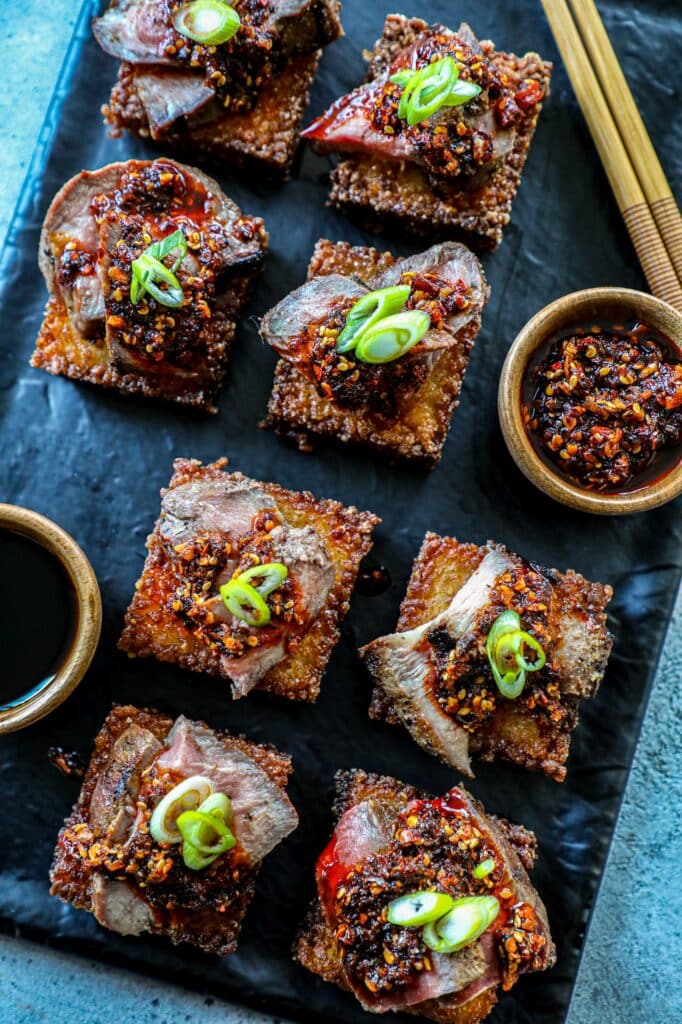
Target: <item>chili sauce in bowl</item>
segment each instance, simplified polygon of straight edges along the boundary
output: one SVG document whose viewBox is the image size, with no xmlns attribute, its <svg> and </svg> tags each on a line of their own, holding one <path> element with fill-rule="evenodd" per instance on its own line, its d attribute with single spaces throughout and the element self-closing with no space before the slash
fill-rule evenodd
<svg viewBox="0 0 682 1024">
<path fill-rule="evenodd" d="M 558 331 L 541 346 L 528 368 L 523 382 L 522 413 L 526 429 L 539 455 L 580 488 L 600 492 L 621 492 L 635 489 L 672 469 L 679 456 L 682 439 L 682 358 L 669 338 L 642 322 L 579 324 Z"/>
<path fill-rule="evenodd" d="M 682 311 L 647 293 L 619 287 L 599 287 L 570 293 L 546 305 L 525 324 L 512 342 L 501 371 L 498 390 L 498 414 L 506 446 L 521 472 L 540 490 L 553 499 L 575 509 L 599 515 L 627 514 L 653 508 L 682 495 Z"/>
</svg>

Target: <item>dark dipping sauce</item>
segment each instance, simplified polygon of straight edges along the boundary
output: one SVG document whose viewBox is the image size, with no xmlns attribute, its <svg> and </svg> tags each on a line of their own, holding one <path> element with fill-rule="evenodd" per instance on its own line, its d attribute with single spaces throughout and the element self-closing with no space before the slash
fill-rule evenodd
<svg viewBox="0 0 682 1024">
<path fill-rule="evenodd" d="M 526 428 L 539 454 L 573 482 L 586 489 L 601 492 L 632 490 L 667 472 L 674 468 L 676 453 L 670 451 L 682 441 L 682 364 L 678 350 L 667 338 L 638 321 L 630 326 L 620 323 L 575 327 L 551 338 L 542 346 L 524 381 L 522 412 Z M 664 465 L 658 461 L 663 451 L 672 456 Z"/>
<path fill-rule="evenodd" d="M 73 640 L 77 619 L 77 607 L 74 589 L 63 567 L 47 550 L 29 538 L 10 530 L 0 530 L 0 565 L 2 573 L 2 613 L 0 617 L 0 649 L 2 653 L 2 668 L 0 672 L 0 710 L 19 705 L 49 684 L 63 661 Z"/>
</svg>

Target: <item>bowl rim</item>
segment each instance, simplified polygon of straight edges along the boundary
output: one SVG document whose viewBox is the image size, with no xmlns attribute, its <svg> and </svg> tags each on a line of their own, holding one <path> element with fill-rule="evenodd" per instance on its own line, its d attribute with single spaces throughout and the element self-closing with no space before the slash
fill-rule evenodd
<svg viewBox="0 0 682 1024">
<path fill-rule="evenodd" d="M 516 465 L 533 484 L 554 500 L 581 511 L 602 515 L 629 514 L 657 507 L 682 494 L 682 445 L 679 459 L 669 472 L 635 490 L 607 494 L 588 491 L 572 483 L 542 460 L 529 437 L 521 415 L 521 384 L 533 355 L 562 320 L 568 321 L 581 315 L 581 306 L 593 304 L 598 306 L 619 305 L 629 307 L 647 323 L 673 320 L 678 327 L 677 336 L 670 338 L 682 357 L 682 313 L 661 299 L 639 290 L 614 286 L 603 286 L 574 291 L 552 301 L 532 316 L 517 334 L 509 349 L 501 371 L 498 388 L 498 415 L 505 443 Z"/>
<path fill-rule="evenodd" d="M 101 632 L 102 612 L 101 596 L 96 576 L 88 559 L 74 539 L 61 527 L 48 518 L 32 510 L 6 503 L 0 503 L 0 530 L 7 530 L 25 536 L 39 544 L 59 562 L 71 581 L 76 595 L 77 619 L 70 647 L 52 680 L 36 692 L 14 706 L 0 709 L 0 735 L 24 728 L 53 711 L 75 690 L 85 674 L 94 656 Z"/>
</svg>

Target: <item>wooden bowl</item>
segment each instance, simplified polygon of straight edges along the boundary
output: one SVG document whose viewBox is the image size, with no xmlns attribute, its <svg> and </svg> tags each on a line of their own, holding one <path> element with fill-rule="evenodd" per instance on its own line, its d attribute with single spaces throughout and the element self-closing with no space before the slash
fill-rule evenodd
<svg viewBox="0 0 682 1024">
<path fill-rule="evenodd" d="M 530 363 L 537 349 L 556 332 L 580 323 L 600 322 L 607 318 L 638 320 L 667 337 L 674 344 L 682 358 L 682 314 L 665 302 L 648 294 L 629 289 L 613 287 L 600 287 L 571 293 L 556 300 L 541 310 L 524 326 L 511 345 L 501 372 L 498 394 L 498 413 L 504 438 L 511 455 L 519 468 L 530 481 L 553 499 L 578 510 L 604 515 L 628 514 L 659 506 L 682 494 L 682 444 L 672 468 L 664 475 L 638 486 L 635 480 L 630 489 L 611 493 L 601 493 L 582 488 L 565 478 L 538 454 L 523 423 L 522 412 L 522 386 Z"/>
<path fill-rule="evenodd" d="M 71 536 L 49 519 L 31 510 L 0 503 L 0 529 L 20 534 L 39 544 L 59 562 L 73 587 L 76 599 L 76 620 L 71 643 L 50 682 L 7 707 L 0 709 L 0 734 L 21 729 L 43 717 L 58 707 L 77 687 L 92 661 L 99 639 L 102 616 L 101 598 L 95 574 L 86 556 Z"/>
</svg>

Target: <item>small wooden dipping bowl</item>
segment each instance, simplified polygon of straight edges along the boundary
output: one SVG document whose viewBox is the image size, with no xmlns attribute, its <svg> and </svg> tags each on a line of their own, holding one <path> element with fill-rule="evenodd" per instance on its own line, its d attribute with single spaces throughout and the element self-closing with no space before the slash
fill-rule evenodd
<svg viewBox="0 0 682 1024">
<path fill-rule="evenodd" d="M 622 491 L 601 492 L 585 489 L 569 480 L 540 455 L 527 431 L 522 415 L 523 387 L 526 376 L 537 352 L 549 338 L 580 324 L 639 321 L 670 340 L 682 359 L 682 314 L 662 300 L 635 290 L 613 287 L 600 287 L 571 293 L 556 300 L 541 310 L 524 326 L 511 345 L 501 372 L 498 394 L 498 413 L 505 442 L 517 466 L 532 483 L 553 499 L 578 510 L 603 515 L 620 515 L 646 510 L 666 503 L 682 493 L 682 445 L 662 452 L 659 458 L 666 460 L 667 471 L 638 483 L 636 478 Z"/>
<path fill-rule="evenodd" d="M 38 720 L 57 708 L 77 687 L 91 663 L 99 640 L 102 617 L 101 599 L 96 576 L 86 556 L 71 536 L 49 519 L 33 511 L 13 505 L 0 503 L 0 529 L 24 536 L 38 544 L 58 562 L 72 586 L 75 597 L 74 625 L 69 644 L 55 668 L 53 677 L 39 688 L 12 702 L 11 706 L 0 708 L 0 734 L 21 729 Z"/>
</svg>

